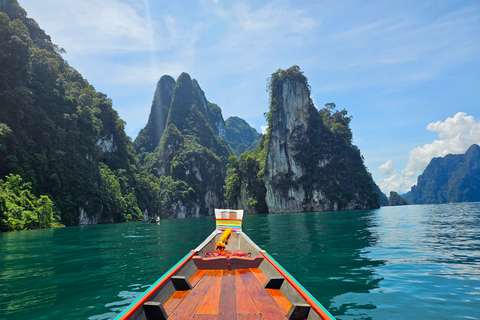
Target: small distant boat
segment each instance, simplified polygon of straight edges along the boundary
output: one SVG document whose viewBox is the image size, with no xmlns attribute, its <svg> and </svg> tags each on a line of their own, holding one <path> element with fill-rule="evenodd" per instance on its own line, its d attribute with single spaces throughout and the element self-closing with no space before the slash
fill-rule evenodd
<svg viewBox="0 0 480 320">
<path fill-rule="evenodd" d="M 151 217 L 153 218 L 149 221 L 152 223 L 159 223 L 160 221 L 160 217 L 156 216 L 155 217 Z"/>
<path fill-rule="evenodd" d="M 132 320 L 221 319 L 225 318 L 232 319 L 335 319 L 332 315 L 300 284 L 264 250 L 258 247 L 242 230 L 243 210 L 215 209 L 216 229 L 200 245 L 185 256 L 119 315 L 114 320 Z"/>
</svg>

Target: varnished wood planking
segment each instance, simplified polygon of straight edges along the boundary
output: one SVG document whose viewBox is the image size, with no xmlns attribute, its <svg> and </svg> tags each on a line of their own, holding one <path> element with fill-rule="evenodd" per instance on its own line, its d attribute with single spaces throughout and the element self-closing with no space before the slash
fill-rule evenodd
<svg viewBox="0 0 480 320">
<path fill-rule="evenodd" d="M 192 286 L 195 287 L 195 286 L 201 279 L 204 276 L 207 271 L 208 270 L 198 270 L 189 280 Z"/>
<path fill-rule="evenodd" d="M 219 311 L 219 315 L 218 319 L 236 319 L 236 283 L 235 270 L 223 270 L 223 275 L 222 280 L 220 300 Z"/>
<path fill-rule="evenodd" d="M 213 281 L 212 285 L 208 293 L 207 293 L 203 302 L 197 310 L 197 314 L 218 314 L 219 312 L 220 297 L 222 284 L 222 279 L 223 271 L 218 274 L 209 281 Z"/>
<path fill-rule="evenodd" d="M 236 310 L 237 314 L 259 314 L 259 311 L 246 287 L 244 283 L 240 277 L 238 270 L 236 270 Z"/>
<path fill-rule="evenodd" d="M 255 276 L 261 284 L 263 287 L 269 278 L 258 268 L 250 268 L 250 270 Z"/>
<path fill-rule="evenodd" d="M 217 320 L 218 318 L 218 314 L 197 314 L 192 318 L 195 320 Z"/>
<path fill-rule="evenodd" d="M 263 320 L 262 316 L 259 314 L 237 314 L 237 320 Z"/>
<path fill-rule="evenodd" d="M 170 315 L 175 309 L 182 301 L 186 295 L 190 292 L 190 290 L 186 290 L 184 291 L 177 291 L 165 302 L 163 306 L 167 315 Z"/>
<path fill-rule="evenodd" d="M 203 278 L 199 282 L 190 292 L 185 298 L 178 306 L 173 312 L 171 316 L 169 316 L 169 320 L 182 319 L 193 319 L 193 317 L 204 300 L 212 285 L 215 278 L 220 274 L 221 274 L 221 270 L 208 270 L 205 274 Z"/>
<path fill-rule="evenodd" d="M 289 300 L 285 297 L 281 291 L 277 289 L 266 289 L 266 290 L 273 298 L 276 302 L 277 304 L 284 313 L 285 314 L 287 314 L 290 309 L 292 305 Z"/>
<path fill-rule="evenodd" d="M 285 315 L 272 297 L 263 287 L 255 276 L 249 269 L 245 269 L 238 270 L 240 277 L 244 283 L 247 289 L 254 301 L 262 316 L 266 320 L 271 320 L 286 319 Z"/>
</svg>

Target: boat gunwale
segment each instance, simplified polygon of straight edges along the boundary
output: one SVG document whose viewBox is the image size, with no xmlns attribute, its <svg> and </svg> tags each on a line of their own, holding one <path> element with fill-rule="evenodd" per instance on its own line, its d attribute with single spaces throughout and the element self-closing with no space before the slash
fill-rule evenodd
<svg viewBox="0 0 480 320">
<path fill-rule="evenodd" d="M 163 285 L 175 274 L 197 253 L 194 249 L 187 254 L 169 270 L 153 284 L 134 301 L 121 313 L 113 320 L 124 320 L 128 319 Z"/>
<path fill-rule="evenodd" d="M 259 251 L 265 259 L 279 272 L 306 301 L 317 313 L 323 320 L 335 319 L 323 305 L 317 301 L 315 297 L 309 292 L 287 271 L 269 254 L 265 250 Z"/>
<path fill-rule="evenodd" d="M 208 245 L 215 243 L 215 238 L 223 232 L 216 229 L 198 246 L 187 254 L 142 294 L 124 310 L 113 320 L 127 320 L 137 312 L 144 303 L 160 290 L 163 285 L 166 284 L 169 279 L 176 274 L 186 265 L 193 260 L 193 257 L 200 254 Z M 318 302 L 312 295 L 271 256 L 266 251 L 262 249 L 254 242 L 242 231 L 235 231 L 241 237 L 264 258 L 266 262 L 274 268 L 311 307 L 318 315 L 323 320 L 336 320 L 323 305 Z"/>
</svg>

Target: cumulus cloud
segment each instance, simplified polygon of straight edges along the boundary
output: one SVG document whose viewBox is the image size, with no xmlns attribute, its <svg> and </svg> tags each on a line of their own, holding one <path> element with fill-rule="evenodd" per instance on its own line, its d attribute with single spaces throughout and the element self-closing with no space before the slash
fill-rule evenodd
<svg viewBox="0 0 480 320">
<path fill-rule="evenodd" d="M 386 163 L 382 164 L 379 168 L 379 170 L 382 175 L 387 175 L 392 174 L 396 171 L 395 170 L 392 160 L 388 160 Z"/>
<path fill-rule="evenodd" d="M 269 125 L 267 125 L 259 127 L 261 128 L 262 134 L 266 134 L 266 133 L 268 126 Z"/>
<path fill-rule="evenodd" d="M 388 178 L 380 179 L 376 182 L 379 187 L 382 191 L 384 193 L 388 195 L 390 191 L 395 191 L 401 193 L 405 193 L 410 191 L 411 187 L 414 183 L 410 179 L 406 178 L 396 170 L 395 170 L 393 175 Z"/>
<path fill-rule="evenodd" d="M 443 157 L 449 154 L 458 154 L 465 153 L 468 148 L 473 144 L 480 144 L 480 122 L 476 122 L 474 118 L 463 112 L 459 112 L 452 118 L 447 118 L 444 122 L 440 121 L 427 125 L 427 130 L 438 133 L 440 139 L 420 147 L 415 148 L 410 151 L 409 160 L 406 167 L 401 171 L 407 178 L 415 178 L 418 174 L 422 173 L 427 166 L 434 157 Z"/>
<path fill-rule="evenodd" d="M 412 149 L 409 154 L 409 159 L 405 168 L 400 172 L 394 168 L 393 161 L 389 160 L 378 168 L 382 175 L 391 174 L 390 178 L 386 178 L 377 180 L 377 184 L 384 193 L 391 191 L 408 192 L 415 183 L 418 175 L 422 173 L 434 157 L 443 157 L 449 154 L 464 154 L 472 144 L 480 144 L 480 122 L 475 121 L 473 117 L 463 112 L 459 112 L 452 118 L 448 118 L 444 121 L 438 121 L 427 125 L 426 129 L 433 132 L 437 132 L 440 139 L 436 140 L 431 143 Z"/>
</svg>

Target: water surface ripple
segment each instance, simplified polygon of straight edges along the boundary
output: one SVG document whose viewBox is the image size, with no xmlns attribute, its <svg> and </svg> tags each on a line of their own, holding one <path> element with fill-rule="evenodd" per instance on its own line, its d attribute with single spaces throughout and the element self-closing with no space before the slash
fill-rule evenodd
<svg viewBox="0 0 480 320">
<path fill-rule="evenodd" d="M 480 203 L 386 207 L 376 210 L 245 216 L 244 231 L 260 246 L 266 250 L 296 278 L 338 319 L 480 319 Z M 213 230 L 215 223 L 213 217 L 164 220 L 158 225 L 144 222 L 74 227 L 0 234 L 0 319 L 112 319 L 191 249 L 195 248 Z"/>
</svg>

